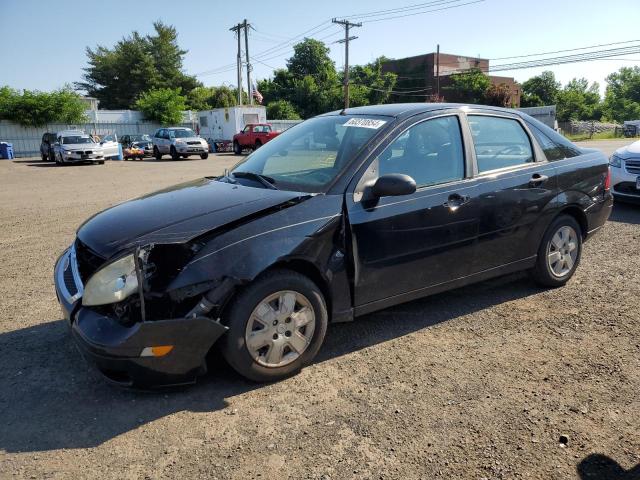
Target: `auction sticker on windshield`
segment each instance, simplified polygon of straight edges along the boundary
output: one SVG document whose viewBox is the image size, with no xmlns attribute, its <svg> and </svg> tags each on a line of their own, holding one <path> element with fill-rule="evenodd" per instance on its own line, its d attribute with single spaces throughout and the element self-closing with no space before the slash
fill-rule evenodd
<svg viewBox="0 0 640 480">
<path fill-rule="evenodd" d="M 357 118 L 352 118 L 342 125 L 349 127 L 357 127 L 374 129 L 378 129 L 386 123 L 386 121 L 377 119 Z"/>
</svg>

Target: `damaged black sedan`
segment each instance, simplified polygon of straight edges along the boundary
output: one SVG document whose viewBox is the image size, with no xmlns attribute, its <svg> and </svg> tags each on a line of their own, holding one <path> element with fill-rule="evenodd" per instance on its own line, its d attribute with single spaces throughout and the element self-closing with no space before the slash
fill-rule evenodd
<svg viewBox="0 0 640 480">
<path fill-rule="evenodd" d="M 74 242 L 58 259 L 55 269 L 56 294 L 78 347 L 106 378 L 120 385 L 146 387 L 190 383 L 206 370 L 206 355 L 215 345 L 234 369 L 249 379 L 266 382 L 290 376 L 312 361 L 322 345 L 328 323 L 346 321 L 375 310 L 511 272 L 528 269 L 539 284 L 556 287 L 567 283 L 579 264 L 583 242 L 606 222 L 612 208 L 607 158 L 599 151 L 580 149 L 539 122 L 517 111 L 487 107 L 440 104 L 406 104 L 355 108 L 320 116 L 295 126 L 247 157 L 222 176 L 204 178 L 162 190 L 105 210 L 81 224 Z"/>
</svg>

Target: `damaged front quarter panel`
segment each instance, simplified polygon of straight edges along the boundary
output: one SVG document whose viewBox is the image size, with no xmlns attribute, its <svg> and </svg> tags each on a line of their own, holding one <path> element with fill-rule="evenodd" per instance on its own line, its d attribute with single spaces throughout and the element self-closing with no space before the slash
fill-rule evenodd
<svg viewBox="0 0 640 480">
<path fill-rule="evenodd" d="M 197 285 L 214 284 L 218 287 L 224 285 L 224 296 L 230 296 L 239 285 L 249 283 L 261 273 L 275 265 L 297 269 L 303 268 L 305 273 L 320 284 L 320 288 L 330 290 L 325 292 L 333 318 L 349 316 L 351 309 L 351 292 L 347 269 L 342 218 L 342 197 L 338 195 L 317 195 L 303 202 L 244 223 L 202 240 L 202 246 L 167 288 L 172 296 L 182 296 L 184 291 Z M 223 305 L 226 298 L 219 298 L 217 306 Z"/>
</svg>

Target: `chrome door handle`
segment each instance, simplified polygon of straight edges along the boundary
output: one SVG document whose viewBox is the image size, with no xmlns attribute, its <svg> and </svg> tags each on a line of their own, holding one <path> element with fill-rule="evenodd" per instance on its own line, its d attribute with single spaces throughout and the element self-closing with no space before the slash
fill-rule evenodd
<svg viewBox="0 0 640 480">
<path fill-rule="evenodd" d="M 541 174 L 536 173 L 534 174 L 533 174 L 529 182 L 529 186 L 534 187 L 540 186 L 541 185 L 546 182 L 549 178 L 548 176 Z"/>
<path fill-rule="evenodd" d="M 457 210 L 461 206 L 471 201 L 469 196 L 462 195 L 455 193 L 450 195 L 449 195 L 448 199 L 443 205 L 451 210 Z"/>
</svg>

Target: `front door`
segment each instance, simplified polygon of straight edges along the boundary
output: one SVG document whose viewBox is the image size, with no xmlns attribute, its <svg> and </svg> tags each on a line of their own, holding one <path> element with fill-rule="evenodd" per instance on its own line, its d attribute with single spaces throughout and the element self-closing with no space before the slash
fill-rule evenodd
<svg viewBox="0 0 640 480">
<path fill-rule="evenodd" d="M 356 308 L 367 311 L 379 303 L 395 303 L 392 297 L 418 297 L 422 291 L 442 285 L 467 275 L 472 261 L 478 228 L 478 210 L 474 182 L 469 176 L 459 115 L 444 115 L 440 117 L 421 119 L 398 134 L 396 138 L 374 158 L 351 195 L 347 195 L 347 209 L 351 232 L 354 263 L 354 301 Z M 409 195 L 381 198 L 371 201 L 363 199 L 362 190 L 370 178 L 391 173 L 409 174 L 416 182 L 417 191 Z"/>
<path fill-rule="evenodd" d="M 104 158 L 116 157 L 119 155 L 119 151 L 116 134 L 110 134 L 106 135 L 102 138 L 101 144 L 103 148 Z"/>
</svg>

